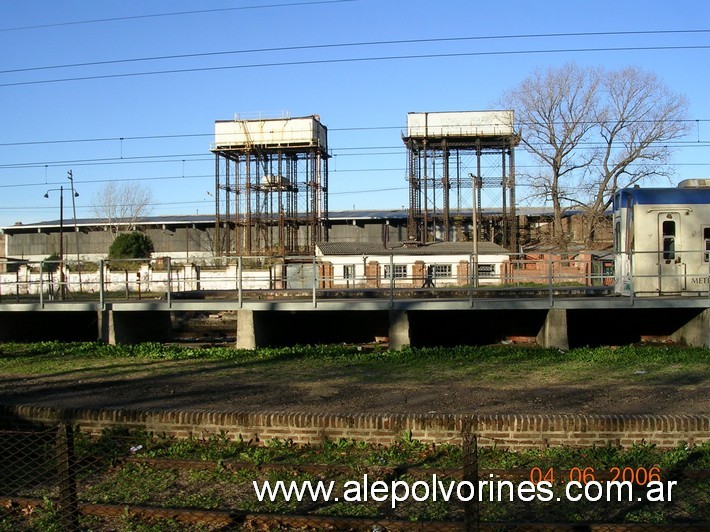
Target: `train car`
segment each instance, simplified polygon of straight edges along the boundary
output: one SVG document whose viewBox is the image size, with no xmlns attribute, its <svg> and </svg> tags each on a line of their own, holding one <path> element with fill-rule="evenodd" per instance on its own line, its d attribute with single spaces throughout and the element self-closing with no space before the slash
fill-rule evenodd
<svg viewBox="0 0 710 532">
<path fill-rule="evenodd" d="M 615 194 L 613 208 L 615 267 L 615 280 L 616 292 L 625 295 L 651 296 L 672 295 L 710 295 L 710 179 L 690 179 L 681 182 L 676 188 L 642 188 L 638 187 L 622 189 Z"/>
</svg>

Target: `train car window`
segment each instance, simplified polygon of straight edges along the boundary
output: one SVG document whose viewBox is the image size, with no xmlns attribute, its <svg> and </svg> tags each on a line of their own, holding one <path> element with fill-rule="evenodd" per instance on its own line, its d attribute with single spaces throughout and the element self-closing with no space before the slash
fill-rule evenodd
<svg viewBox="0 0 710 532">
<path fill-rule="evenodd" d="M 704 261 L 709 263 L 710 255 L 710 227 L 706 227 L 703 229 L 704 247 L 705 252 L 704 255 Z"/>
<path fill-rule="evenodd" d="M 663 258 L 666 260 L 671 260 L 675 259 L 675 241 L 676 225 L 674 221 L 664 221 L 662 225 L 663 241 Z"/>
</svg>

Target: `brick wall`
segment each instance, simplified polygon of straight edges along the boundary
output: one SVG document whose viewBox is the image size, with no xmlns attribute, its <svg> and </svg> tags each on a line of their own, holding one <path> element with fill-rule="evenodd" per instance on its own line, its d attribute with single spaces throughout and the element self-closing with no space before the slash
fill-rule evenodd
<svg viewBox="0 0 710 532">
<path fill-rule="evenodd" d="M 332 263 L 328 262 L 324 262 L 319 264 L 318 268 L 319 268 L 318 278 L 320 279 L 319 288 L 324 289 L 329 289 L 333 288 L 334 284 L 334 267 Z"/>
<path fill-rule="evenodd" d="M 423 286 L 426 280 L 427 276 L 426 266 L 424 262 L 420 260 L 414 262 L 412 266 L 412 278 L 411 283 L 412 287 L 418 288 Z"/>
<path fill-rule="evenodd" d="M 380 278 L 379 261 L 371 261 L 367 262 L 365 270 L 366 282 L 366 288 L 380 288 Z"/>
<path fill-rule="evenodd" d="M 692 415 L 654 416 L 550 415 L 490 415 L 486 416 L 393 414 L 389 415 L 361 414 L 322 414 L 287 412 L 208 411 L 98 409 L 60 409 L 38 406 L 0 406 L 0 428 L 11 428 L 30 423 L 50 423 L 65 421 L 79 424 L 81 431 L 99 435 L 104 428 L 115 427 L 137 428 L 178 437 L 199 436 L 226 431 L 230 437 L 261 442 L 274 438 L 290 438 L 299 443 L 318 443 L 327 438 L 333 440 L 341 438 L 388 444 L 411 431 L 413 437 L 424 442 L 460 444 L 462 430 L 466 428 L 479 435 L 479 445 L 513 449 L 523 449 L 565 445 L 573 446 L 612 445 L 627 446 L 642 441 L 666 448 L 685 443 L 700 443 L 710 441 L 710 416 Z"/>
<path fill-rule="evenodd" d="M 470 284 L 469 269 L 469 261 L 460 261 L 457 266 L 456 270 L 457 282 L 460 285 L 466 285 Z"/>
</svg>

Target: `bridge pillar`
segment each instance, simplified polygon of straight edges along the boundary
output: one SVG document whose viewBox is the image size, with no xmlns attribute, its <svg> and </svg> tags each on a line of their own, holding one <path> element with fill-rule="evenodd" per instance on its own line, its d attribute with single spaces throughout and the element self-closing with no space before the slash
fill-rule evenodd
<svg viewBox="0 0 710 532">
<path fill-rule="evenodd" d="M 389 349 L 400 349 L 404 347 L 409 346 L 411 342 L 410 337 L 409 317 L 407 311 L 399 310 L 389 310 Z"/>
<path fill-rule="evenodd" d="M 551 308 L 548 312 L 545 321 L 536 338 L 537 343 L 543 347 L 554 348 L 565 350 L 569 350 L 569 341 L 567 319 L 567 309 Z"/>
<path fill-rule="evenodd" d="M 236 348 L 241 349 L 249 349 L 251 350 L 268 345 L 268 340 L 263 322 L 265 318 L 264 313 L 246 309 L 237 310 L 237 331 Z"/>
<path fill-rule="evenodd" d="M 173 336 L 170 313 L 165 311 L 135 311 L 117 312 L 113 310 L 98 311 L 98 333 L 100 340 L 112 345 L 119 344 L 132 344 L 144 342 L 157 342 L 170 340 Z"/>
<path fill-rule="evenodd" d="M 687 323 L 670 336 L 672 341 L 682 343 L 694 347 L 710 347 L 710 309 L 704 309 Z"/>
</svg>

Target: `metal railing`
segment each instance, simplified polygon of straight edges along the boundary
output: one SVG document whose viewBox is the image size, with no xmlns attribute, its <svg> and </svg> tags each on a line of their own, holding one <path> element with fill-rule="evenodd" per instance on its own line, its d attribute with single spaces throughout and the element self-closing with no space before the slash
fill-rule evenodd
<svg viewBox="0 0 710 532">
<path fill-rule="evenodd" d="M 148 260 L 52 261 L 5 263 L 5 273 L 0 273 L 0 303 L 37 302 L 42 306 L 58 301 L 97 302 L 103 306 L 107 302 L 153 300 L 167 301 L 216 298 L 236 300 L 240 308 L 245 301 L 267 297 L 276 299 L 309 300 L 314 307 L 320 300 L 355 298 L 387 298 L 392 306 L 399 299 L 467 299 L 473 304 L 476 299 L 496 297 L 537 298 L 545 297 L 551 302 L 561 297 L 618 294 L 632 298 L 639 296 L 678 293 L 710 297 L 710 263 L 705 260 L 707 251 L 678 252 L 671 257 L 667 252 L 638 252 L 621 258 L 615 269 L 611 258 L 601 259 L 590 256 L 559 253 L 464 256 L 455 261 L 439 257 L 398 255 L 394 253 L 381 256 L 343 259 L 308 256 L 281 258 L 254 256 L 218 258 L 202 263 L 176 263 L 168 257 Z"/>
</svg>

